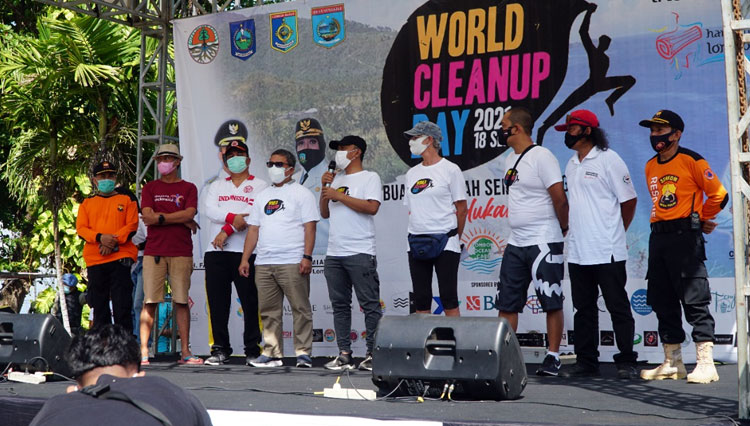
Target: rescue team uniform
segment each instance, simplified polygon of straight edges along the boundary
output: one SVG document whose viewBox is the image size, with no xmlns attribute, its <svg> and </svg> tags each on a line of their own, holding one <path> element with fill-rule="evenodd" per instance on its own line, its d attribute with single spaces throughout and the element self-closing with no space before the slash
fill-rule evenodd
<svg viewBox="0 0 750 426">
<path fill-rule="evenodd" d="M 168 274 L 174 303 L 187 304 L 191 276 L 193 269 L 193 249 L 190 229 L 180 222 L 179 224 L 151 225 L 147 226 L 147 237 L 143 263 L 144 289 L 144 303 L 159 303 L 164 301 L 164 284 Z M 160 180 L 153 180 L 143 187 L 141 198 L 142 208 L 150 208 L 156 213 L 173 213 L 193 207 L 197 209 L 198 193 L 195 184 L 182 180 L 171 183 L 166 183 Z"/>
<path fill-rule="evenodd" d="M 508 189 L 508 206 L 511 234 L 501 262 L 500 278 L 496 300 L 497 310 L 504 312 L 522 312 L 526 302 L 529 283 L 533 281 L 536 294 L 544 312 L 562 309 L 563 247 L 563 236 L 548 188 L 562 180 L 559 164 L 553 154 L 546 148 L 539 146 L 531 146 L 517 166 L 517 179 Z M 520 155 L 511 150 L 505 161 L 506 171 L 514 167 Z"/>
<path fill-rule="evenodd" d="M 304 355 L 310 356 L 312 349 L 312 311 L 309 299 L 310 289 L 310 275 L 302 275 L 299 271 L 299 264 L 304 254 L 304 223 L 317 222 L 320 218 L 315 197 L 309 190 L 293 181 L 278 187 L 273 185 L 258 194 L 252 207 L 248 223 L 259 228 L 258 240 L 256 245 L 255 280 L 258 291 L 260 316 L 263 324 L 263 334 L 264 346 L 262 355 L 271 358 L 283 358 L 282 324 L 283 310 L 283 297 L 287 297 L 292 310 L 295 352 L 297 356 Z"/>
<path fill-rule="evenodd" d="M 377 272 L 375 227 L 373 215 L 356 212 L 341 202 L 331 200 L 328 204 L 331 226 L 328 242 L 328 247 L 324 270 L 333 311 L 334 326 L 339 350 L 345 352 L 351 352 L 351 313 L 352 290 L 353 288 L 365 317 L 367 352 L 372 353 L 375 331 L 382 315 L 380 303 L 379 280 Z M 373 200 L 382 204 L 382 185 L 380 177 L 374 172 L 364 170 L 351 174 L 338 173 L 330 186 L 354 198 L 365 200 Z"/>
<path fill-rule="evenodd" d="M 648 189 L 653 201 L 649 247 L 647 300 L 657 314 L 659 335 L 664 344 L 680 344 L 686 339 L 682 325 L 681 304 L 688 322 L 693 328 L 692 337 L 694 342 L 714 342 L 714 320 L 708 308 L 711 297 L 705 263 L 705 242 L 700 227 L 691 226 L 691 212 L 697 212 L 701 221 L 713 219 L 729 200 L 727 192 L 706 161 L 698 154 L 681 146 L 673 158 L 662 162 L 657 155 L 647 162 L 645 170 Z M 708 197 L 704 201 L 703 192 Z"/>
<path fill-rule="evenodd" d="M 138 227 L 138 208 L 136 199 L 129 195 L 114 192 L 107 196 L 98 194 L 84 200 L 79 209 L 76 224 L 76 230 L 79 236 L 85 240 L 83 256 L 87 269 L 89 283 L 88 290 L 88 303 L 94 311 L 94 324 L 98 325 L 111 324 L 114 315 L 114 323 L 122 326 L 129 331 L 133 331 L 132 308 L 132 294 L 133 284 L 130 278 L 130 267 L 135 262 L 138 250 L 131 240 Z M 100 238 L 101 234 L 117 234 L 118 249 L 107 255 L 101 255 L 99 251 Z M 110 297 L 112 302 L 112 310 L 110 310 Z"/>
<path fill-rule="evenodd" d="M 617 153 L 610 149 L 604 150 L 594 146 L 581 162 L 575 153 L 567 163 L 565 174 L 567 181 L 569 208 L 569 232 L 567 236 L 568 251 L 567 256 L 574 309 L 575 351 L 578 364 L 588 368 L 598 368 L 599 312 L 597 304 L 600 287 L 607 309 L 611 316 L 619 354 L 614 355 L 615 363 L 635 366 L 638 354 L 633 351 L 634 321 L 625 285 L 627 280 L 626 267 L 627 254 L 626 235 L 621 213 L 621 203 L 634 199 L 636 195 L 627 166 Z"/>
<path fill-rule="evenodd" d="M 442 157 L 436 164 L 426 166 L 421 162 L 407 171 L 405 181 L 407 190 L 404 203 L 409 208 L 408 234 L 446 234 L 458 227 L 455 203 L 466 200 L 466 190 L 464 178 L 459 166 Z M 458 307 L 457 284 L 457 275 L 461 249 L 458 234 L 450 237 L 444 250 L 437 258 L 426 260 L 415 260 L 409 250 L 408 258 L 416 309 L 421 311 L 430 310 L 433 298 L 432 289 L 432 281 L 433 267 L 437 276 L 441 302 L 444 309 L 454 309 Z"/>
<path fill-rule="evenodd" d="M 254 203 L 255 197 L 268 186 L 266 182 L 251 175 L 237 187 L 230 177 L 216 180 L 209 185 L 203 203 L 206 216 L 209 220 L 208 233 L 212 238 L 206 248 L 204 259 L 207 301 L 209 306 L 211 353 L 220 352 L 227 356 L 232 354 L 228 328 L 233 282 L 242 307 L 244 324 L 243 340 L 246 357 L 257 357 L 260 353 L 259 345 L 261 340 L 260 328 L 258 316 L 258 295 L 254 277 L 254 255 L 250 259 L 250 274 L 247 278 L 239 274 L 238 268 L 241 262 L 247 230 L 237 231 L 232 225 L 237 214 L 249 214 Z M 211 241 L 223 230 L 228 236 L 222 249 L 213 248 Z"/>
</svg>

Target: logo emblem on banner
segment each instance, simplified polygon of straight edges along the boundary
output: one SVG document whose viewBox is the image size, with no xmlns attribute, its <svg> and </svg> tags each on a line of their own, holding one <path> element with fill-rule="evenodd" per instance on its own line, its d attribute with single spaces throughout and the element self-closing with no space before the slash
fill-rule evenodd
<svg viewBox="0 0 750 426">
<path fill-rule="evenodd" d="M 313 41 L 319 45 L 327 48 L 331 48 L 343 41 L 345 37 L 344 8 L 343 4 L 314 8 L 311 9 L 311 14 L 313 34 Z"/>
<path fill-rule="evenodd" d="M 219 43 L 218 34 L 215 28 L 209 25 L 200 25 L 192 31 L 188 40 L 188 49 L 193 60 L 201 64 L 207 64 L 213 61 L 217 55 L 219 50 Z"/>
<path fill-rule="evenodd" d="M 253 19 L 242 21 L 229 23 L 231 38 L 231 55 L 240 59 L 246 60 L 252 56 L 256 51 L 255 26 Z"/>
<path fill-rule="evenodd" d="M 631 306 L 634 312 L 638 313 L 637 314 L 645 316 L 650 314 L 653 310 L 651 306 L 647 304 L 647 289 L 638 289 L 632 294 L 631 299 Z"/>
<path fill-rule="evenodd" d="M 298 43 L 297 18 L 297 10 L 270 14 L 271 36 L 271 47 L 275 50 L 285 53 L 293 49 Z"/>
<path fill-rule="evenodd" d="M 491 230 L 482 228 L 483 229 L 472 229 L 465 232 L 461 242 L 465 244 L 466 250 L 466 256 L 461 260 L 460 264 L 468 270 L 482 274 L 489 275 L 494 274 L 495 270 L 502 260 L 507 243 Z"/>
</svg>

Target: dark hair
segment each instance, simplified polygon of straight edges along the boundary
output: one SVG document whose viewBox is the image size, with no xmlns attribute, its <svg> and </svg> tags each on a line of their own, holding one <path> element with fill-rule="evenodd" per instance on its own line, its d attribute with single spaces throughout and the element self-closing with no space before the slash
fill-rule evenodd
<svg viewBox="0 0 750 426">
<path fill-rule="evenodd" d="M 600 150 L 605 151 L 609 148 L 609 143 L 606 134 L 603 129 L 596 127 L 591 127 L 591 133 L 587 138 L 592 142 L 594 146 L 598 147 Z"/>
<path fill-rule="evenodd" d="M 271 155 L 277 155 L 284 156 L 288 165 L 291 167 L 295 167 L 296 163 L 296 161 L 295 157 L 290 151 L 283 149 L 278 149 L 274 151 L 273 151 Z"/>
<path fill-rule="evenodd" d="M 94 368 L 117 365 L 125 367 L 130 367 L 140 368 L 140 348 L 134 336 L 119 325 L 107 324 L 95 327 L 86 333 L 74 337 L 65 356 L 74 378 L 78 377 Z"/>
<path fill-rule="evenodd" d="M 527 135 L 531 136 L 534 124 L 530 111 L 524 107 L 513 107 L 508 111 L 509 115 L 508 118 L 512 125 L 518 125 L 522 127 Z"/>
</svg>

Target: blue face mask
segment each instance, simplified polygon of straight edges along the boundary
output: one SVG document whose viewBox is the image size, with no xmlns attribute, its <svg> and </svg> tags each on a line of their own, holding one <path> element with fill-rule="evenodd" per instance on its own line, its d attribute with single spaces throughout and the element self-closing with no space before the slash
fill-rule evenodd
<svg viewBox="0 0 750 426">
<path fill-rule="evenodd" d="M 241 173 L 245 171 L 248 167 L 246 161 L 247 157 L 241 156 L 237 156 L 229 158 L 226 162 L 228 169 L 233 173 Z"/>
<path fill-rule="evenodd" d="M 106 194 L 107 194 L 113 191 L 115 187 L 115 181 L 110 179 L 105 179 L 103 180 L 99 180 L 97 184 L 98 189 L 101 193 Z"/>
</svg>

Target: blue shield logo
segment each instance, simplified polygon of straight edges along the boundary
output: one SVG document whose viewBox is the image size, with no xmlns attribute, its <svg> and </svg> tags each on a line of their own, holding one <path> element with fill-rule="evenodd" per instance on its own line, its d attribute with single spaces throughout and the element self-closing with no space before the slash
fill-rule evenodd
<svg viewBox="0 0 750 426">
<path fill-rule="evenodd" d="M 231 55 L 240 59 L 246 60 L 252 56 L 256 51 L 255 25 L 253 19 L 242 21 L 229 23 L 231 38 Z"/>
<path fill-rule="evenodd" d="M 327 48 L 331 48 L 343 41 L 345 37 L 344 4 L 326 6 L 311 9 L 311 15 L 313 35 L 313 41 L 319 45 Z"/>
<path fill-rule="evenodd" d="M 298 42 L 297 19 L 297 10 L 288 11 L 270 14 L 271 36 L 271 47 L 275 50 L 285 53 L 297 46 Z"/>
</svg>

